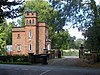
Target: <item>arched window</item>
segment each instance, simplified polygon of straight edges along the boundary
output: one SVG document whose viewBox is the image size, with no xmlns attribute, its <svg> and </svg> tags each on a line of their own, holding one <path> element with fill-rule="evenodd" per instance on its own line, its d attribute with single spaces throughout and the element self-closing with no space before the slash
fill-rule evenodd
<svg viewBox="0 0 100 75">
<path fill-rule="evenodd" d="M 34 19 L 32 19 L 32 24 L 34 24 Z"/>
<path fill-rule="evenodd" d="M 29 49 L 31 52 L 32 48 L 32 44 L 29 44 Z"/>
<path fill-rule="evenodd" d="M 17 51 L 20 51 L 21 49 L 21 48 L 20 44 L 17 44 Z"/>
<path fill-rule="evenodd" d="M 32 15 L 34 15 L 33 12 Z"/>
<path fill-rule="evenodd" d="M 28 24 L 28 20 L 26 20 L 26 24 Z"/>
<path fill-rule="evenodd" d="M 30 25 L 31 24 L 31 20 L 29 20 Z"/>
<path fill-rule="evenodd" d="M 29 15 L 29 13 L 27 11 L 27 15 Z"/>
<path fill-rule="evenodd" d="M 20 39 L 20 34 L 18 34 L 17 39 Z"/>
<path fill-rule="evenodd" d="M 30 29 L 29 34 L 29 39 L 33 38 L 32 37 L 32 31 Z"/>
</svg>

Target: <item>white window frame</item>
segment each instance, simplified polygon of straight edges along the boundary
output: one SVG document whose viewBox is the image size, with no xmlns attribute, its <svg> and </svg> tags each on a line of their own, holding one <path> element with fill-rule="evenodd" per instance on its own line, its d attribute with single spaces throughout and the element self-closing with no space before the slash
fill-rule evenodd
<svg viewBox="0 0 100 75">
<path fill-rule="evenodd" d="M 29 24 L 32 24 L 32 22 L 33 21 L 29 20 Z"/>
<path fill-rule="evenodd" d="M 26 20 L 26 24 L 28 24 L 28 20 Z"/>
<path fill-rule="evenodd" d="M 30 42 L 29 47 L 29 51 L 32 51 L 32 44 Z"/>
<path fill-rule="evenodd" d="M 21 45 L 19 43 L 17 46 L 17 51 L 21 51 Z"/>
<path fill-rule="evenodd" d="M 32 19 L 32 26 L 34 23 L 34 19 Z"/>
<path fill-rule="evenodd" d="M 30 40 L 32 37 L 32 31 L 30 29 L 29 34 L 28 38 L 29 37 Z"/>
<path fill-rule="evenodd" d="M 17 39 L 20 39 L 20 34 L 18 34 L 17 37 Z"/>
</svg>

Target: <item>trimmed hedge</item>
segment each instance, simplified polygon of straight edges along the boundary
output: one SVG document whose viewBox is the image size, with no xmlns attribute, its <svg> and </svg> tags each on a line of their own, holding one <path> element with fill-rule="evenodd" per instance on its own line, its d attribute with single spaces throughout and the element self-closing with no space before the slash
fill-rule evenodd
<svg viewBox="0 0 100 75">
<path fill-rule="evenodd" d="M 16 55 L 18 56 L 0 56 L 0 61 L 5 62 L 28 62 L 28 56 L 20 56 Z"/>
<path fill-rule="evenodd" d="M 0 63 L 3 64 L 3 63 L 6 64 L 4 63 L 9 64 L 31 64 L 29 63 L 34 64 L 41 63 L 43 61 L 43 57 L 40 57 L 45 54 L 39 54 L 37 55 L 21 56 L 18 55 L 14 56 L 9 56 L 11 55 L 7 56 L 0 56 Z M 47 56 L 48 59 L 52 59 L 51 55 L 52 56 L 53 55 L 49 54 Z"/>
</svg>

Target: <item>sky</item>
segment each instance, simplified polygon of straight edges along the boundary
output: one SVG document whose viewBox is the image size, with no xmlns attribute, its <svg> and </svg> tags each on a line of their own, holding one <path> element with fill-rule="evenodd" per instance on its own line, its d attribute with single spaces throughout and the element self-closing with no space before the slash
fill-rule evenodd
<svg viewBox="0 0 100 75">
<path fill-rule="evenodd" d="M 82 32 L 79 32 L 77 28 L 72 29 L 74 28 L 72 28 L 68 29 L 68 27 L 65 27 L 66 30 L 67 28 L 69 32 L 71 36 L 75 36 L 76 38 L 77 39 L 82 38 L 83 40 L 84 36 L 82 36 Z M 100 4 L 100 0 L 95 0 L 97 5 Z"/>
<path fill-rule="evenodd" d="M 71 33 L 69 34 L 73 37 L 74 36 L 77 38 L 75 39 L 83 38 L 81 39 L 85 38 L 82 36 L 82 32 L 79 32 L 77 28 L 73 28 L 75 29 L 71 28 L 70 29 L 67 28 L 70 28 L 65 26 L 64 29 L 66 29 L 68 29 L 69 33 Z M 96 2 L 96 4 L 100 4 L 100 0 L 95 0 Z M 10 19 L 9 20 L 10 23 L 12 20 Z M 13 21 L 16 21 L 16 19 L 12 19 L 14 20 Z M 12 1 L 14 0 L 10 0 L 8 1 Z M 19 0 L 15 0 L 17 1 Z M 47 0 L 45 0 L 45 1 L 46 1 Z"/>
</svg>

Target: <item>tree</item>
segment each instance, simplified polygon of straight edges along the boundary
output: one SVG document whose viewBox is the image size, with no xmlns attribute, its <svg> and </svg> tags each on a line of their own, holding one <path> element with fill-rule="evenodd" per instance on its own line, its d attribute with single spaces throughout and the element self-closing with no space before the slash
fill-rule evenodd
<svg viewBox="0 0 100 75">
<path fill-rule="evenodd" d="M 62 30 L 62 27 L 63 29 L 65 19 L 63 18 L 61 18 L 61 14 L 55 10 L 54 11 L 51 5 L 50 7 L 50 4 L 48 2 L 40 0 L 33 0 L 29 1 L 26 1 L 24 4 L 22 9 L 24 9 L 24 12 L 21 12 L 24 14 L 25 11 L 30 11 L 30 10 L 34 12 L 35 10 L 38 14 L 38 22 L 45 22 L 49 25 L 47 26 L 50 27 L 49 31 L 50 29 L 54 32 L 57 32 L 55 31 L 60 32 L 58 31 Z M 22 25 L 25 25 L 24 22 L 25 24 L 24 20 L 25 22 L 24 18 L 25 19 L 23 15 L 22 20 Z"/>
<path fill-rule="evenodd" d="M 6 27 L 7 23 L 5 22 L 4 22 L 0 24 L 0 49 L 4 48 L 4 46 L 6 43 L 7 36 L 6 33 Z"/>
<path fill-rule="evenodd" d="M 75 46 L 77 50 L 78 49 L 81 47 L 81 44 L 84 44 L 84 39 L 79 38 L 79 40 L 78 38 L 75 42 Z"/>
<path fill-rule="evenodd" d="M 86 43 L 85 41 L 86 47 L 86 48 L 90 50 L 91 51 L 99 51 L 100 53 L 100 46 L 99 48 L 100 44 L 100 12 L 99 14 L 100 10 L 100 6 L 96 6 L 96 3 L 92 0 L 91 1 L 91 9 L 93 12 L 93 18 L 94 16 L 92 24 L 94 26 L 89 27 L 86 31 L 84 35 L 86 38 Z"/>
<path fill-rule="evenodd" d="M 58 34 L 57 32 L 53 35 L 52 36 L 53 40 L 52 38 L 52 48 L 59 48 L 65 50 L 69 49 L 69 44 L 70 40 L 69 42 L 70 35 L 68 31 L 66 30 L 61 30 Z"/>
<path fill-rule="evenodd" d="M 21 0 L 17 0 L 19 1 L 13 0 L 12 2 L 9 0 L 10 1 L 6 0 L 0 0 L 0 22 L 1 24 L 4 20 L 4 18 L 12 18 L 12 19 L 17 17 L 21 15 L 21 14 L 18 13 L 23 10 L 21 8 L 20 10 L 20 6 L 19 7 L 17 5 L 22 5 L 21 4 L 24 2 Z M 16 8 L 12 7 L 13 6 L 17 6 Z"/>
<path fill-rule="evenodd" d="M 76 27 L 79 29 L 77 30 L 82 30 L 86 29 L 91 26 L 92 26 L 93 18 L 93 13 L 91 9 L 91 7 L 92 3 L 91 5 L 92 1 L 96 2 L 93 0 L 84 0 L 86 1 L 80 0 L 63 0 L 65 1 L 57 0 L 59 1 L 55 0 L 57 1 L 53 0 L 49 0 L 52 4 L 52 5 L 54 8 L 55 9 L 59 11 L 61 14 L 63 18 L 64 16 L 66 20 L 65 23 L 67 25 L 68 25 L 67 22 L 71 22 L 72 23 L 71 27 L 74 27 L 72 28 Z"/>
<path fill-rule="evenodd" d="M 49 38 L 51 39 L 52 43 L 52 47 L 53 49 L 56 44 L 60 45 L 63 40 L 64 39 L 61 40 L 62 37 L 59 36 L 63 34 L 60 33 L 62 33 L 63 27 L 65 25 L 65 21 L 64 17 L 61 17 L 61 15 L 58 11 L 53 9 L 53 8 L 48 2 L 40 0 L 32 0 L 30 1 L 26 1 L 22 7 L 24 7 L 21 9 L 24 9 L 24 12 L 21 12 L 24 14 L 26 10 L 27 11 L 34 11 L 32 12 L 36 11 L 38 14 L 38 22 L 46 22 L 48 26 L 49 30 Z M 25 21 L 24 15 L 22 17 L 22 26 L 26 25 L 25 24 L 24 20 Z M 64 36 L 68 36 L 69 35 L 68 31 L 64 31 L 67 33 L 63 33 L 67 35 Z M 67 45 L 66 43 L 65 45 Z"/>
<path fill-rule="evenodd" d="M 11 23 L 7 24 L 6 29 L 6 33 L 7 37 L 6 42 L 7 45 L 12 45 L 12 27 L 15 27 L 16 26 L 15 22 L 9 22 Z"/>
<path fill-rule="evenodd" d="M 15 25 L 15 24 L 16 23 L 12 22 L 8 24 L 7 23 L 6 21 L 2 23 L 0 23 L 0 55 L 4 54 L 6 51 L 7 50 L 5 46 L 7 45 L 11 45 L 12 43 L 12 27 L 16 26 Z"/>
<path fill-rule="evenodd" d="M 50 0 L 48 1 L 52 2 L 52 7 L 53 5 L 54 9 L 58 9 L 59 12 L 62 13 L 62 17 L 65 16 L 67 22 L 72 22 L 72 27 L 76 27 L 80 30 L 85 31 L 85 34 L 84 34 L 86 38 L 86 44 L 85 44 L 88 49 L 93 51 L 94 50 L 100 50 L 100 46 L 99 48 L 100 44 L 100 8 L 99 4 L 97 7 L 95 1 L 96 0 L 84 0 L 86 1 L 80 0 L 68 0 L 62 1 L 58 0 L 60 1 Z"/>
</svg>

